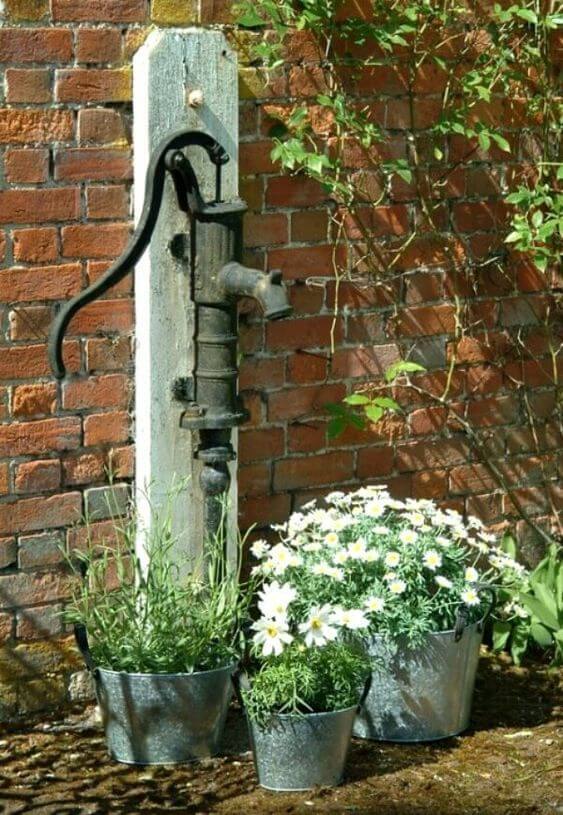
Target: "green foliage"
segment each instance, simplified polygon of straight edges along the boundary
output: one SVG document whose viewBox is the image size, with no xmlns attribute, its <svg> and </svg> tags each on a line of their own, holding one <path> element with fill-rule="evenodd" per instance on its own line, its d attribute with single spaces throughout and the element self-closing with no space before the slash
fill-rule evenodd
<svg viewBox="0 0 563 815">
<path fill-rule="evenodd" d="M 304 714 L 314 712 L 329 712 L 351 707 L 358 703 L 360 692 L 369 672 L 369 662 L 367 656 L 358 646 L 340 641 L 327 644 L 323 647 L 308 649 L 301 645 L 295 644 L 284 650 L 282 654 L 262 664 L 251 677 L 249 687 L 242 691 L 245 706 L 251 718 L 264 725 L 273 714 Z"/>
<path fill-rule="evenodd" d="M 520 664 L 523 657 L 532 645 L 552 655 L 552 665 L 563 665 L 563 561 L 561 548 L 552 543 L 546 556 L 527 577 L 517 584 L 503 589 L 499 597 L 502 607 L 499 617 L 493 624 L 493 646 L 497 651 L 508 650 L 516 664 Z M 506 535 L 503 541 L 503 548 L 509 552 L 515 551 L 517 545 L 511 535 Z"/>
<path fill-rule="evenodd" d="M 162 513 L 154 511 L 150 534 L 146 534 L 145 552 L 141 556 L 134 551 L 137 528 L 135 520 L 114 521 L 120 542 L 116 550 L 106 545 L 90 546 L 86 552 L 74 552 L 69 559 L 72 568 L 84 576 L 64 614 L 66 623 L 79 623 L 86 627 L 94 660 L 101 667 L 121 671 L 145 673 L 187 673 L 215 668 L 237 660 L 242 647 L 241 624 L 247 612 L 250 587 L 239 587 L 242 540 L 239 547 L 237 565 L 230 565 L 225 553 L 225 542 L 220 535 L 207 543 L 202 564 L 190 563 L 195 571 L 180 579 L 178 567 L 171 561 L 171 552 L 175 542 L 171 529 L 171 496 Z"/>
<path fill-rule="evenodd" d="M 563 192 L 558 191 L 550 182 L 541 180 L 532 188 L 522 185 L 514 192 L 507 196 L 507 202 L 514 205 L 517 210 L 512 221 L 512 230 L 506 238 L 506 243 L 512 244 L 516 250 L 528 253 L 540 271 L 545 271 L 550 264 L 555 264 L 560 261 L 563 242 Z M 563 164 L 557 166 L 557 182 L 563 181 Z"/>
</svg>

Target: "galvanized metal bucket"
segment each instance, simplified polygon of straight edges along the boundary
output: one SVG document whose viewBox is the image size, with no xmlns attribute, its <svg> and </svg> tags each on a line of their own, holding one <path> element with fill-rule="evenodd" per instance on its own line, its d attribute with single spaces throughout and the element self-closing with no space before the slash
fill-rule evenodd
<svg viewBox="0 0 563 815">
<path fill-rule="evenodd" d="M 260 786 L 273 791 L 302 791 L 317 786 L 336 786 L 342 781 L 357 706 L 333 712 L 299 715 L 289 714 L 273 715 L 266 726 L 259 725 L 248 717 L 248 722 L 256 772 Z"/>
<path fill-rule="evenodd" d="M 163 764 L 189 762 L 217 754 L 232 693 L 231 678 L 235 666 L 231 665 L 214 670 L 184 674 L 132 674 L 97 668 L 94 673 L 97 697 L 101 710 L 109 753 L 116 761 L 132 764 Z"/>
<path fill-rule="evenodd" d="M 438 740 L 458 734 L 468 727 L 482 635 L 482 621 L 464 627 L 461 636 L 457 638 L 454 630 L 428 634 L 423 645 L 415 650 L 404 647 L 391 648 L 377 635 L 365 643 L 372 659 L 372 683 L 364 704 L 356 719 L 353 732 L 359 738 L 400 742 L 417 742 Z"/>
</svg>

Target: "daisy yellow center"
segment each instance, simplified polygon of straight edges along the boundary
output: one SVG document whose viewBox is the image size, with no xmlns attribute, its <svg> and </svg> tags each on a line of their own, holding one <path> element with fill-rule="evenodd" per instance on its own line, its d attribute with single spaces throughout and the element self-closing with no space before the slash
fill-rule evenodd
<svg viewBox="0 0 563 815">
<path fill-rule="evenodd" d="M 273 637 L 277 636 L 278 632 L 277 626 L 273 625 L 269 625 L 267 628 L 267 632 L 268 636 Z"/>
<path fill-rule="evenodd" d="M 322 627 L 322 623 L 319 618 L 313 618 L 311 622 L 311 628 L 314 630 L 320 630 Z"/>
</svg>

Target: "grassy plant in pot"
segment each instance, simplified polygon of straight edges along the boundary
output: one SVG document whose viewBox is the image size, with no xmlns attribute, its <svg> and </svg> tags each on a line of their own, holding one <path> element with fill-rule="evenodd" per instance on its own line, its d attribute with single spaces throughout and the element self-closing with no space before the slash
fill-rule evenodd
<svg viewBox="0 0 563 815">
<path fill-rule="evenodd" d="M 372 684 L 354 728 L 355 735 L 365 738 L 407 742 L 440 739 L 459 733 L 468 726 L 484 620 L 491 609 L 495 587 L 519 580 L 522 568 L 497 547 L 478 519 L 470 517 L 466 523 L 456 511 L 442 511 L 429 500 L 394 500 L 385 488 L 367 487 L 351 493 L 333 492 L 320 505 L 312 502 L 280 529 L 282 547 L 300 560 L 299 572 L 319 575 L 315 592 L 318 602 L 354 612 L 360 608 L 368 621 L 363 631 L 372 662 Z M 297 574 L 294 581 L 298 592 L 300 581 Z"/>
<path fill-rule="evenodd" d="M 338 784 L 342 779 L 354 721 L 361 699 L 362 688 L 367 692 L 369 671 L 368 658 L 357 637 L 357 630 L 368 623 L 361 610 L 346 615 L 328 604 L 319 605 L 315 596 L 316 574 L 308 574 L 298 553 L 284 546 L 275 546 L 271 549 L 261 540 L 251 547 L 262 563 L 254 570 L 263 580 L 257 603 L 260 616 L 254 623 L 249 671 L 240 677 L 241 700 L 246 709 L 256 770 L 261 787 L 279 791 L 304 790 L 318 785 L 329 786 Z"/>
<path fill-rule="evenodd" d="M 64 615 L 75 627 L 76 639 L 94 679 L 110 756 L 121 762 L 139 764 L 160 764 L 192 761 L 217 753 L 231 694 L 231 676 L 240 655 L 241 632 L 240 624 L 247 614 L 246 598 L 239 586 L 238 566 L 232 566 L 226 559 L 224 541 L 216 538 L 207 544 L 204 563 L 182 580 L 170 557 L 173 542 L 166 510 L 160 517 L 156 512 L 142 558 L 134 550 L 136 531 L 134 520 L 117 529 L 121 542 L 118 549 L 98 546 L 76 556 L 83 579 Z"/>
</svg>

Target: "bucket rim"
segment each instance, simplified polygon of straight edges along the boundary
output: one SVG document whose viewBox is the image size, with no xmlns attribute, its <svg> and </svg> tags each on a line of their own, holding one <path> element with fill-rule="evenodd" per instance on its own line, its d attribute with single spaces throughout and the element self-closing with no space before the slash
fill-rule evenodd
<svg viewBox="0 0 563 815">
<path fill-rule="evenodd" d="M 452 634 L 455 634 L 455 628 L 451 628 L 449 629 L 442 629 L 438 631 L 429 631 L 424 634 L 425 637 L 433 637 L 444 636 Z M 384 636 L 380 633 L 376 633 L 371 635 L 367 635 L 364 639 L 371 640 L 383 640 Z M 480 620 L 470 623 L 469 623 L 464 626 L 464 631 L 471 628 L 475 628 L 482 624 Z"/>
<path fill-rule="evenodd" d="M 232 673 L 236 669 L 238 662 L 233 662 L 221 667 L 216 668 L 203 671 L 194 671 L 190 673 L 186 672 L 174 673 L 157 673 L 120 671 L 102 667 L 96 665 L 96 670 L 101 673 L 118 676 L 124 676 L 144 678 L 159 678 L 163 679 L 199 677 L 212 674 L 221 673 L 228 671 Z"/>
<path fill-rule="evenodd" d="M 356 712 L 357 710 L 357 704 L 355 705 L 331 711 L 298 714 L 296 713 L 273 713 L 270 717 L 270 721 L 275 719 L 303 721 L 310 720 L 314 718 L 318 718 L 332 716 L 345 713 Z M 261 729 L 265 729 L 249 716 L 247 712 L 247 716 L 252 725 Z"/>
</svg>

